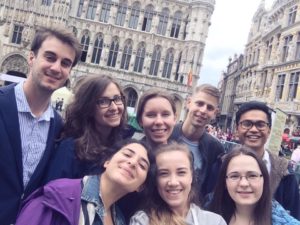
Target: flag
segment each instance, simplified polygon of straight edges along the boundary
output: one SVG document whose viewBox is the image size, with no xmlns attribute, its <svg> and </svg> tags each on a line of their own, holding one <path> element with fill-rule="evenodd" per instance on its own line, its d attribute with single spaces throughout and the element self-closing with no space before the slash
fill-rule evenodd
<svg viewBox="0 0 300 225">
<path fill-rule="evenodd" d="M 187 86 L 191 87 L 192 85 L 192 81 L 193 77 L 192 68 L 188 74 L 187 85 Z"/>
</svg>

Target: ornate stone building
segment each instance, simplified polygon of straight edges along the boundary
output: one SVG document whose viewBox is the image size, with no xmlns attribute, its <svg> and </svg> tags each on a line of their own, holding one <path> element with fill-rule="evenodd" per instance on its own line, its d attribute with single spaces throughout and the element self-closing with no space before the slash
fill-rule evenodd
<svg viewBox="0 0 300 225">
<path fill-rule="evenodd" d="M 235 92 L 234 104 L 236 109 L 241 104 L 250 100 L 256 100 L 265 102 L 272 108 L 278 108 L 288 114 L 288 118 L 285 125 L 293 129 L 299 125 L 300 119 L 300 90 L 299 85 L 300 63 L 300 0 L 275 0 L 271 8 L 266 10 L 264 0 L 261 3 L 253 17 L 252 24 L 249 34 L 244 53 L 243 65 L 241 71 L 236 75 L 238 80 Z"/>
<path fill-rule="evenodd" d="M 25 77 L 28 71 L 27 58 L 30 43 L 36 29 L 40 26 L 63 24 L 72 29 L 82 45 L 82 53 L 80 63 L 72 70 L 71 84 L 74 84 L 77 79 L 90 73 L 101 74 L 109 74 L 118 79 L 128 97 L 128 106 L 134 110 L 139 97 L 144 91 L 153 86 L 164 88 L 172 92 L 176 96 L 178 111 L 182 111 L 184 101 L 199 78 L 204 49 L 211 17 L 214 9 L 215 0 L 142 0 L 138 1 L 126 0 L 28 0 L 21 1 L 17 0 L 0 0 L 0 72 Z M 193 78 L 188 86 L 188 76 L 190 72 Z M 179 119 L 183 117 L 182 113 Z"/>
<path fill-rule="evenodd" d="M 237 56 L 235 54 L 233 58 L 229 57 L 229 63 L 227 67 L 227 69 L 223 74 L 223 79 L 221 85 L 221 90 L 222 96 L 220 102 L 220 114 L 218 118 L 218 125 L 222 127 L 225 131 L 228 127 L 228 129 L 233 130 L 235 118 L 235 113 L 234 115 L 235 108 L 234 103 L 236 92 L 237 83 L 239 82 L 239 78 L 243 68 L 243 55 Z"/>
</svg>

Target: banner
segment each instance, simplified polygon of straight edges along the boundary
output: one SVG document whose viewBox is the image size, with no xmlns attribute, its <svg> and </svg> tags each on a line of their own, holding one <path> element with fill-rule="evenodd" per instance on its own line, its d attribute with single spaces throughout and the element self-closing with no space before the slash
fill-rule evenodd
<svg viewBox="0 0 300 225">
<path fill-rule="evenodd" d="M 268 142 L 267 142 L 265 147 L 272 152 L 277 155 L 278 155 L 279 152 L 282 139 L 282 135 L 285 127 L 287 116 L 287 114 L 278 108 L 276 108 L 275 111 L 277 113 L 272 113 L 272 126 L 271 131 Z"/>
</svg>

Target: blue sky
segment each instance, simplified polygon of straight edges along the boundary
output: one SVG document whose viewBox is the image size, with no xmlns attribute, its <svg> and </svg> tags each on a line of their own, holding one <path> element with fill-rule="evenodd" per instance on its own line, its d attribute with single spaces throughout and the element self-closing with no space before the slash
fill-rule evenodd
<svg viewBox="0 0 300 225">
<path fill-rule="evenodd" d="M 206 83 L 217 85 L 221 77 L 222 71 L 226 71 L 229 57 L 233 57 L 235 53 L 238 55 L 244 53 L 244 48 L 247 42 L 248 34 L 253 16 L 262 0 L 216 0 L 215 10 L 212 16 L 211 25 L 209 29 L 208 37 L 206 41 L 206 45 L 200 75 L 199 84 Z M 267 8 L 271 6 L 274 0 L 265 0 Z"/>
</svg>

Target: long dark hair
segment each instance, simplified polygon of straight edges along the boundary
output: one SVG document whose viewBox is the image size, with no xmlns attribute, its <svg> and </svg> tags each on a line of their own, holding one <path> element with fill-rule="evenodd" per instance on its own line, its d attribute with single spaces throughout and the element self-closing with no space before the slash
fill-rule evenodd
<svg viewBox="0 0 300 225">
<path fill-rule="evenodd" d="M 271 225 L 271 203 L 270 184 L 268 171 L 265 164 L 256 154 L 256 153 L 249 148 L 245 146 L 236 146 L 226 155 L 224 159 L 221 167 L 219 176 L 214 192 L 214 196 L 212 202 L 210 206 L 210 210 L 222 216 L 228 224 L 233 216 L 235 215 L 236 207 L 235 203 L 230 196 L 227 189 L 226 185 L 226 181 L 227 169 L 230 162 L 233 158 L 240 155 L 244 155 L 249 156 L 255 159 L 258 164 L 264 179 L 262 196 L 261 197 L 256 204 L 254 209 L 253 216 L 254 225 L 260 225 L 262 224 L 267 225 Z"/>
<path fill-rule="evenodd" d="M 157 176 L 157 168 L 156 163 L 154 163 L 152 175 L 152 188 L 148 187 L 146 199 L 149 201 L 144 205 L 143 209 L 148 215 L 150 220 L 149 225 L 171 224 L 174 225 L 185 225 L 186 223 L 184 219 L 178 216 L 171 210 L 169 206 L 161 197 L 158 191 L 156 178 Z M 188 199 L 189 203 L 196 203 L 198 206 L 198 195 L 195 176 L 194 167 L 193 168 L 194 163 L 194 159 L 192 153 L 188 148 L 188 146 L 184 144 L 180 144 L 174 141 L 170 143 L 165 145 L 160 145 L 156 150 L 154 154 L 156 159 L 159 154 L 167 152 L 178 151 L 186 153 L 190 163 L 190 167 L 192 174 L 192 179 L 191 190 L 189 194 Z"/>
<path fill-rule="evenodd" d="M 110 83 L 114 83 L 118 87 L 120 94 L 124 96 L 123 92 L 120 86 L 112 77 L 105 75 L 89 75 L 82 79 L 76 89 L 74 99 L 68 106 L 66 110 L 65 124 L 60 138 L 73 137 L 75 140 L 76 155 L 79 160 L 86 161 L 98 161 L 102 152 L 120 138 L 122 132 L 125 128 L 127 123 L 127 118 L 126 105 L 124 100 L 124 111 L 122 115 L 121 121 L 119 126 L 112 128 L 111 134 L 110 134 L 108 139 L 104 140 L 96 129 L 95 113 L 97 109 L 96 101 L 98 97 L 102 95 L 106 88 Z"/>
</svg>

